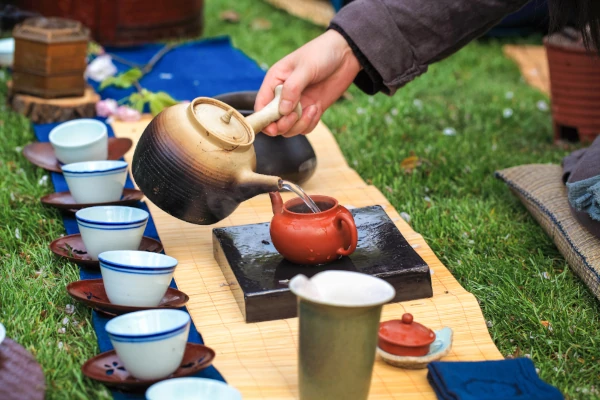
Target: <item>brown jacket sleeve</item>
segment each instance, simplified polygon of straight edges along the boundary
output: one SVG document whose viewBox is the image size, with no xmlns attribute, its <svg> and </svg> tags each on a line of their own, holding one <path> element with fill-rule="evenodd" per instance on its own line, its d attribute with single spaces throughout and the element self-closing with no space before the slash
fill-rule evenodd
<svg viewBox="0 0 600 400">
<path fill-rule="evenodd" d="M 526 4 L 529 0 L 355 0 L 340 10 L 331 23 L 330 28 L 338 31 L 347 39 L 364 69 L 355 80 L 355 84 L 368 94 L 382 91 L 390 95 L 405 84 L 427 71 L 427 66 L 452 54 L 472 40 L 488 31 L 505 16 L 516 11 Z"/>
</svg>

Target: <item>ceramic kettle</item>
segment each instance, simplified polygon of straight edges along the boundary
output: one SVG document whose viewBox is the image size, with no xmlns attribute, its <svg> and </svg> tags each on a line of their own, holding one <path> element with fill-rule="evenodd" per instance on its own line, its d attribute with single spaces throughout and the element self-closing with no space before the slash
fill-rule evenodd
<svg viewBox="0 0 600 400">
<path fill-rule="evenodd" d="M 317 159 L 314 149 L 305 135 L 298 135 L 288 138 L 281 136 L 272 137 L 262 132 L 255 132 L 256 136 L 254 144 L 257 159 L 256 172 L 262 174 L 279 176 L 283 179 L 301 185 L 313 176 L 317 167 Z M 253 109 L 258 91 L 242 91 L 226 93 L 213 97 L 235 108 L 245 117 L 254 113 Z"/>
<path fill-rule="evenodd" d="M 140 138 L 133 157 L 132 172 L 135 182 L 148 199 L 164 211 L 177 218 L 194 224 L 209 225 L 220 221 L 230 215 L 240 203 L 259 194 L 281 190 L 282 178 L 275 176 L 256 174 L 256 157 L 253 145 L 256 133 L 283 116 L 279 113 L 279 104 L 282 86 L 275 88 L 275 97 L 265 108 L 245 118 L 234 108 L 216 99 L 204 97 L 195 98 L 191 103 L 174 105 L 164 110 L 151 121 Z M 301 116 L 301 108 L 299 104 L 295 111 Z"/>
</svg>

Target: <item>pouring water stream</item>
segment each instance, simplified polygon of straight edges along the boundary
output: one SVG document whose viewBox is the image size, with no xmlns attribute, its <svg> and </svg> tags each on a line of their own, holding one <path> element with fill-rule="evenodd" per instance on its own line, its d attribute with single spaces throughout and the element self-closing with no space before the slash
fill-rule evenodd
<svg viewBox="0 0 600 400">
<path fill-rule="evenodd" d="M 283 190 L 287 190 L 292 192 L 299 196 L 304 202 L 307 206 L 312 212 L 317 213 L 321 212 L 321 211 L 314 201 L 306 194 L 300 186 L 288 181 L 283 181 L 282 188 Z"/>
</svg>

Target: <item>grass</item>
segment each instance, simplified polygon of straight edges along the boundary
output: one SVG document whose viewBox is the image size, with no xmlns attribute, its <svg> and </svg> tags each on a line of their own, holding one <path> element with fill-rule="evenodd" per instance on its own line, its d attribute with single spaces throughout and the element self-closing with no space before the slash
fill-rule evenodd
<svg viewBox="0 0 600 400">
<path fill-rule="evenodd" d="M 599 303 L 572 272 L 556 247 L 505 185 L 493 177 L 494 170 L 529 163 L 557 163 L 576 147 L 553 145 L 549 111 L 538 110 L 537 103 L 549 99 L 522 82 L 517 67 L 502 56 L 500 41 L 474 42 L 450 58 L 431 67 L 428 73 L 408 84 L 393 97 L 364 95 L 352 86 L 352 99 L 340 101 L 324 114 L 324 122 L 330 127 L 347 159 L 363 178 L 377 186 L 399 212 L 408 213 L 412 227 L 424 236 L 436 254 L 466 289 L 478 298 L 495 343 L 504 355 L 529 355 L 540 370 L 541 377 L 564 392 L 569 399 L 600 398 Z M 4 177 L 0 184 L 0 318 L 9 334 L 35 355 L 46 373 L 49 399 L 104 398 L 109 393 L 101 386 L 82 378 L 79 368 L 84 361 L 98 352 L 88 310 L 78 306 L 74 315 L 67 314 L 64 307 L 71 302 L 63 287 L 78 277 L 76 266 L 57 261 L 47 248 L 49 242 L 64 232 L 58 213 L 40 206 L 39 197 L 52 191 L 51 184 L 40 181 L 46 173 L 32 166 L 15 149 L 35 140 L 26 120 L 0 106 L 0 174 Z M 231 35 L 234 45 L 266 67 L 321 33 L 321 29 L 276 10 L 262 2 L 249 0 L 210 0 L 206 2 L 206 36 Z M 220 12 L 232 8 L 242 16 L 239 25 L 220 22 Z M 421 164 L 408 174 L 400 163 L 412 155 L 418 157 Z M 273 24 L 269 30 L 254 30 L 251 26 L 254 18 L 266 18 Z M 447 127 L 457 131 L 452 137 L 442 134 Z M 502 116 L 506 109 L 513 110 L 510 117 Z M 3 83 L 0 96 L 2 105 L 5 89 Z M 528 42 L 539 43 L 539 38 L 528 38 Z"/>
</svg>

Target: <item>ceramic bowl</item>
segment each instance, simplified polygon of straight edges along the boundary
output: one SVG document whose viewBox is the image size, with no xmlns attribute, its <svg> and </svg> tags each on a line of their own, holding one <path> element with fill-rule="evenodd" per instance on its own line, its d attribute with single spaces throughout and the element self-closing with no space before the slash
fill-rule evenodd
<svg viewBox="0 0 600 400">
<path fill-rule="evenodd" d="M 49 135 L 49 140 L 55 152 L 56 157 L 61 164 L 67 164 L 85 161 L 93 161 L 106 160 L 108 157 L 108 135 L 106 125 L 98 120 L 90 119 L 77 119 L 71 121 L 65 122 L 52 129 Z"/>
<path fill-rule="evenodd" d="M 181 310 L 145 310 L 122 315 L 114 318 L 107 323 L 105 328 L 112 344 L 119 358 L 129 373 L 136 378 L 149 380 L 154 379 L 161 379 L 169 376 L 179 367 L 183 358 L 188 337 L 191 320 L 189 314 Z"/>
<path fill-rule="evenodd" d="M 127 170 L 128 164 L 123 161 L 89 161 L 67 164 L 62 167 L 62 171 L 72 196 L 77 203 L 83 204 L 113 202 L 119 200 L 123 194 L 124 186 L 127 175 Z"/>
<path fill-rule="evenodd" d="M 418 357 L 410 356 L 398 356 L 387 352 L 378 347 L 377 348 L 377 352 L 387 364 L 397 367 L 407 369 L 426 369 L 428 364 L 434 361 L 437 361 L 449 354 L 452 348 L 453 335 L 453 331 L 450 327 L 445 327 L 435 331 L 436 339 L 431 345 L 427 354 Z"/>
<path fill-rule="evenodd" d="M 162 254 L 152 253 L 144 251 L 110 251 L 101 253 L 98 257 L 105 290 L 108 298 L 112 304 L 125 306 L 154 307 L 158 306 L 166 292 L 171 281 L 177 262 L 175 258 Z"/>
<path fill-rule="evenodd" d="M 149 387 L 146 392 L 146 400 L 170 400 L 174 399 L 183 400 L 201 400 L 205 399 L 218 400 L 242 400 L 241 393 L 233 387 L 223 382 L 212 379 L 204 378 L 191 377 L 187 378 L 180 378 L 170 379 L 156 383 Z"/>
<path fill-rule="evenodd" d="M 13 38 L 8 38 L 0 40 L 0 65 L 3 66 L 11 67 L 13 63 L 14 57 L 14 51 L 15 43 Z"/>
<path fill-rule="evenodd" d="M 75 215 L 82 239 L 86 248 L 88 254 L 92 260 L 98 260 L 98 256 L 101 252 L 116 250 L 136 250 L 139 248 L 149 216 L 148 212 L 137 208 L 121 206 L 97 206 L 82 209 L 77 211 Z"/>
</svg>

